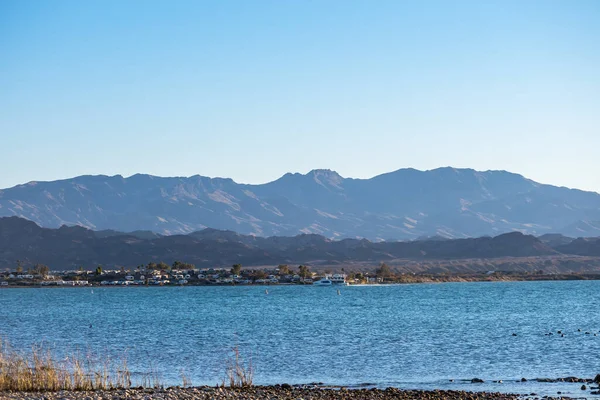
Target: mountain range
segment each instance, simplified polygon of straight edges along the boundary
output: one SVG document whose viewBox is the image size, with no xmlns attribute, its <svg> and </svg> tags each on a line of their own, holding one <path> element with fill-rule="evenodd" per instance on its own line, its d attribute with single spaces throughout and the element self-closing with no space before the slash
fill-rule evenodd
<svg viewBox="0 0 600 400">
<path fill-rule="evenodd" d="M 331 170 L 313 170 L 307 174 L 289 173 L 270 183 L 256 185 L 240 184 L 229 179 L 198 176 L 186 177 L 160 177 L 139 174 L 126 178 L 119 176 L 84 176 L 49 182 L 32 182 L 0 191 L 0 216 L 16 216 L 30 220 L 44 227 L 79 226 L 95 230 L 146 231 L 146 236 L 184 234 L 208 228 L 229 230 L 255 236 L 293 236 L 301 233 L 322 235 L 328 238 L 365 238 L 376 241 L 413 239 L 436 236 L 446 238 L 462 238 L 492 235 L 515 231 L 535 235 L 558 233 L 575 237 L 600 236 L 600 194 L 537 183 L 520 175 L 503 171 L 480 171 L 447 167 L 426 171 L 403 169 L 366 179 L 344 178 Z"/>
<path fill-rule="evenodd" d="M 241 263 L 248 266 L 307 263 L 313 265 L 342 265 L 346 263 L 364 262 L 376 266 L 380 261 L 409 260 L 415 261 L 440 260 L 451 260 L 455 268 L 464 268 L 466 259 L 476 259 L 517 258 L 517 267 L 521 268 L 525 258 L 537 258 L 539 263 L 546 268 L 565 255 L 577 255 L 574 262 L 572 258 L 561 264 L 562 271 L 600 269 L 600 258 L 591 261 L 583 256 L 600 256 L 600 238 L 575 239 L 556 234 L 539 237 L 513 232 L 491 237 L 460 239 L 434 239 L 399 242 L 372 242 L 366 239 L 352 239 L 334 240 L 315 234 L 302 234 L 292 237 L 260 237 L 207 228 L 185 235 L 155 236 L 147 232 L 123 233 L 115 231 L 104 231 L 96 232 L 80 226 L 63 226 L 57 229 L 43 228 L 28 220 L 16 217 L 0 217 L 0 269 L 14 267 L 19 259 L 23 265 L 46 264 L 53 269 L 72 269 L 82 266 L 93 269 L 96 265 L 133 267 L 137 265 L 163 261 L 171 264 L 176 260 L 195 264 L 200 267 L 229 266 L 235 263 Z M 490 261 L 480 263 L 479 268 L 490 269 Z"/>
</svg>

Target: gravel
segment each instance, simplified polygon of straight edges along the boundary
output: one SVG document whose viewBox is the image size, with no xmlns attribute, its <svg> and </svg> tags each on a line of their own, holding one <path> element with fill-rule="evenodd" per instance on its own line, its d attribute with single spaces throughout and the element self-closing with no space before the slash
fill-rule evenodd
<svg viewBox="0 0 600 400">
<path fill-rule="evenodd" d="M 523 395 L 482 392 L 452 391 L 437 390 L 433 391 L 405 390 L 395 388 L 379 389 L 350 389 L 297 388 L 287 385 L 257 386 L 245 388 L 235 388 L 200 387 L 182 388 L 176 387 L 164 389 L 118 389 L 103 391 L 67 391 L 31 393 L 27 392 L 0 392 L 0 400 L 71 400 L 75 399 L 92 400 L 118 400 L 122 399 L 143 400 L 197 400 L 245 399 L 252 400 L 256 399 L 283 400 L 291 399 L 298 400 L 319 400 L 338 399 L 361 400 L 407 399 L 442 400 L 502 400 L 523 399 Z M 525 396 L 530 399 L 536 396 Z"/>
</svg>

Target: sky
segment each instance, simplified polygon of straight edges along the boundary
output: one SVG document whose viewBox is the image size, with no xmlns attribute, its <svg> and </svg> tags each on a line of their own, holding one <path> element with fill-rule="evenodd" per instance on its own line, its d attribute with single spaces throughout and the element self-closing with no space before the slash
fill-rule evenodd
<svg viewBox="0 0 600 400">
<path fill-rule="evenodd" d="M 0 189 L 34 180 L 62 179 L 84 174 L 186 176 L 229 177 L 240 183 L 265 183 L 289 172 L 305 173 L 315 168 L 331 168 L 346 177 L 366 178 L 403 168 L 431 169 L 446 166 L 514 171 L 540 182 L 600 192 L 600 0 L 437 1 L 269 0 L 117 1 L 112 0 L 36 1 L 5 0 L 0 2 Z"/>
</svg>

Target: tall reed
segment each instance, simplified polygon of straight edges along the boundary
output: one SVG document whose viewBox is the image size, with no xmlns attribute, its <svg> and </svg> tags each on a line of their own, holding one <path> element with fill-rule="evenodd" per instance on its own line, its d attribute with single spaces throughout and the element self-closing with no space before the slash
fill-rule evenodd
<svg viewBox="0 0 600 400">
<path fill-rule="evenodd" d="M 253 385 L 254 369 L 251 358 L 246 364 L 240 356 L 238 345 L 233 348 L 233 353 L 226 362 L 226 373 L 230 388 L 239 387 L 248 387 Z"/>
<path fill-rule="evenodd" d="M 115 388 L 131 388 L 131 374 L 128 369 L 126 359 L 119 365 L 113 365 L 108 358 L 97 361 L 93 361 L 92 357 L 84 357 L 77 353 L 68 356 L 61 360 L 57 360 L 50 351 L 40 346 L 34 347 L 30 353 L 19 352 L 11 348 L 7 343 L 0 340 L 0 391 L 10 390 L 19 391 L 46 391 L 69 390 L 101 390 Z"/>
<path fill-rule="evenodd" d="M 0 339 L 0 391 L 17 391 L 28 392 L 70 390 L 79 391 L 104 390 L 118 388 L 130 388 L 132 384 L 132 376 L 125 358 L 119 363 L 112 362 L 109 358 L 96 359 L 90 355 L 86 357 L 77 352 L 59 360 L 49 349 L 40 346 L 34 346 L 30 352 L 16 351 Z M 226 376 L 230 387 L 247 387 L 253 385 L 254 369 L 251 358 L 247 363 L 242 359 L 238 346 L 234 346 L 231 356 L 226 361 Z M 139 374 L 139 385 L 148 388 L 155 388 L 164 387 L 157 369 L 151 365 L 151 372 Z M 183 387 L 190 387 L 192 383 L 189 375 L 182 369 L 180 373 Z"/>
</svg>

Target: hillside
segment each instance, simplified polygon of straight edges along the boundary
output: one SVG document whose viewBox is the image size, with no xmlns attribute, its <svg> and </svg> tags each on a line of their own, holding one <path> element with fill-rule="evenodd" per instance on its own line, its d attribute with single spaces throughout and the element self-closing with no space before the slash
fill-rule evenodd
<svg viewBox="0 0 600 400">
<path fill-rule="evenodd" d="M 330 265 L 347 263 L 364 262 L 376 265 L 380 262 L 403 260 L 421 262 L 430 265 L 440 265 L 439 260 L 447 264 L 463 265 L 476 264 L 489 269 L 485 263 L 464 260 L 484 260 L 518 258 L 530 258 L 548 260 L 570 254 L 581 256 L 600 255 L 600 241 L 589 239 L 584 247 L 580 243 L 581 239 L 571 241 L 568 245 L 566 240 L 555 240 L 555 249 L 535 237 L 515 232 L 492 237 L 444 240 L 423 240 L 404 242 L 374 242 L 364 239 L 345 239 L 337 241 L 313 234 L 303 234 L 292 237 L 259 237 L 243 235 L 230 231 L 207 229 L 186 235 L 152 236 L 113 232 L 109 235 L 104 232 L 97 232 L 81 227 L 42 228 L 30 221 L 16 217 L 0 218 L 0 268 L 14 268 L 18 259 L 26 266 L 41 263 L 49 265 L 54 269 L 72 269 L 81 266 L 92 268 L 100 264 L 106 266 L 134 266 L 151 262 L 165 261 L 170 264 L 176 260 L 192 263 L 200 267 L 228 266 L 239 262 L 246 266 L 309 263 L 315 265 Z M 571 269 L 581 267 L 573 264 Z"/>
<path fill-rule="evenodd" d="M 519 231 L 528 234 L 562 233 L 574 236 L 600 236 L 600 194 L 539 184 L 520 175 L 501 171 L 480 172 L 469 169 L 440 168 L 428 171 L 404 169 L 367 179 L 350 179 L 328 170 L 314 170 L 307 174 L 287 174 L 276 181 L 260 185 L 239 184 L 230 179 L 195 176 L 184 178 L 164 178 L 140 174 L 127 178 L 119 176 L 84 176 L 52 182 L 33 182 L 0 191 L 0 216 L 20 216 L 48 228 L 78 225 L 95 230 L 117 231 L 138 232 L 132 236 L 150 239 L 154 233 L 166 235 L 191 233 L 208 227 L 261 236 L 294 236 L 301 233 L 322 235 L 329 238 L 367 238 L 371 240 L 414 239 L 422 237 L 465 238 Z"/>
</svg>

